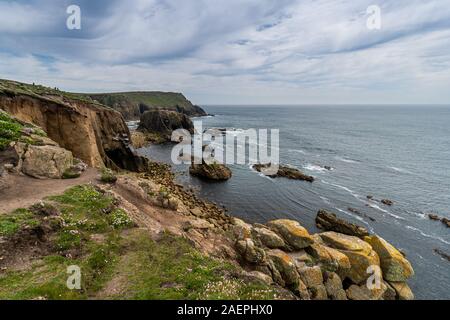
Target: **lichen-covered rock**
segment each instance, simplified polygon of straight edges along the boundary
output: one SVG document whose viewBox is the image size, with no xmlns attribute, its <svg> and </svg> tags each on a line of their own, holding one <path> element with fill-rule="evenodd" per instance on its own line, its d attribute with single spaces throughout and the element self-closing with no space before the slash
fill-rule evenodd
<svg viewBox="0 0 450 320">
<path fill-rule="evenodd" d="M 318 243 L 315 243 L 308 248 L 304 249 L 314 258 L 316 262 L 320 263 L 323 269 L 327 271 L 337 272 L 340 276 L 345 277 L 351 267 L 350 261 L 348 257 L 344 254 L 337 250 Z"/>
<path fill-rule="evenodd" d="M 295 250 L 304 249 L 314 243 L 313 239 L 306 229 L 303 227 L 296 221 L 284 219 L 275 220 L 268 223 L 269 228 L 277 233 L 285 240 L 287 244 Z"/>
<path fill-rule="evenodd" d="M 328 296 L 331 300 L 347 300 L 347 296 L 345 291 L 343 288 L 342 281 L 338 274 L 337 274 L 333 272 L 325 272 L 324 275 L 324 279 L 325 279 L 324 283 Z"/>
<path fill-rule="evenodd" d="M 414 271 L 411 265 L 407 259 L 394 247 L 383 239 L 375 235 L 373 236 L 363 238 L 368 242 L 377 253 L 380 258 L 380 262 L 383 273 L 384 278 L 388 281 L 397 282 L 404 282 L 409 278 L 414 275 Z"/>
<path fill-rule="evenodd" d="M 367 285 L 365 284 L 359 286 L 355 285 L 350 286 L 346 291 L 347 295 L 350 300 L 391 300 L 395 299 L 395 291 L 389 286 L 385 283 L 381 281 L 379 288 L 373 288 L 369 289 Z"/>
<path fill-rule="evenodd" d="M 41 179 L 46 178 L 58 179 L 62 177 L 65 171 L 73 165 L 73 157 L 71 152 L 65 149 L 55 146 L 51 146 L 47 145 L 43 146 L 39 146 L 29 145 L 25 153 L 22 168 L 22 172 L 30 176 Z"/>
<path fill-rule="evenodd" d="M 233 234 L 236 240 L 243 240 L 249 238 L 251 238 L 252 232 L 252 226 L 242 220 L 237 218 L 233 218 L 233 226 L 232 228 Z"/>
<path fill-rule="evenodd" d="M 347 256 L 350 262 L 351 267 L 346 276 L 354 283 L 359 284 L 365 281 L 370 275 L 366 270 L 371 266 L 380 266 L 380 260 L 377 254 L 368 243 L 356 237 L 341 234 L 334 232 L 326 232 L 321 234 L 321 237 L 327 245 L 338 250 Z"/>
<path fill-rule="evenodd" d="M 414 295 L 412 291 L 408 285 L 406 283 L 402 282 L 388 282 L 391 287 L 396 291 L 396 296 L 398 300 L 414 300 Z"/>
<path fill-rule="evenodd" d="M 316 224 L 318 228 L 328 231 L 333 231 L 345 234 L 347 235 L 361 237 L 368 236 L 369 234 L 366 228 L 357 225 L 338 218 L 334 213 L 331 213 L 324 210 L 319 210 L 316 217 Z"/>
<path fill-rule="evenodd" d="M 288 254 L 295 262 L 297 266 L 297 268 L 305 266 L 308 266 L 314 263 L 313 259 L 304 249 L 302 250 L 301 250 L 293 252 L 289 252 Z"/>
<path fill-rule="evenodd" d="M 328 300 L 328 297 L 326 289 L 324 285 L 322 284 L 323 285 L 319 285 L 309 288 L 310 294 L 312 300 Z"/>
<path fill-rule="evenodd" d="M 274 232 L 266 228 L 261 228 L 255 227 L 253 230 L 254 237 L 260 241 L 262 245 L 263 245 L 271 249 L 281 249 L 285 247 L 285 244 L 283 239 Z"/>
<path fill-rule="evenodd" d="M 291 287 L 298 286 L 299 280 L 300 280 L 299 275 L 297 271 L 295 262 L 291 257 L 284 252 L 278 249 L 273 249 L 267 251 L 268 258 L 273 262 L 276 268 L 280 273 L 283 279 L 287 285 Z"/>
<path fill-rule="evenodd" d="M 236 248 L 238 252 L 244 259 L 246 261 L 253 264 L 265 264 L 266 260 L 266 254 L 264 250 L 255 246 L 254 241 L 250 239 L 246 239 L 244 240 L 240 240 L 236 242 Z"/>
<path fill-rule="evenodd" d="M 321 285 L 323 285 L 323 276 L 320 267 L 316 266 L 312 267 L 304 266 L 305 267 L 297 268 L 300 278 L 303 282 L 309 288 L 315 287 Z"/>
</svg>

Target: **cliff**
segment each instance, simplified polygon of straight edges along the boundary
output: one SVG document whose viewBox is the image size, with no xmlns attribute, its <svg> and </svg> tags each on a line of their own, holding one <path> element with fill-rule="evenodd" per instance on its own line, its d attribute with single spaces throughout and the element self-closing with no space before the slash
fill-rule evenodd
<svg viewBox="0 0 450 320">
<path fill-rule="evenodd" d="M 203 116 L 207 114 L 203 109 L 198 106 L 194 105 L 181 93 L 163 92 L 125 92 L 121 93 L 112 93 L 90 94 L 84 96 L 97 101 L 118 111 L 128 120 L 137 120 L 146 111 L 160 109 L 180 112 L 188 116 Z"/>
<path fill-rule="evenodd" d="M 6 80 L 0 80 L 0 108 L 22 121 L 30 122 L 42 128 L 52 140 L 56 141 L 60 146 L 72 152 L 74 156 L 82 160 L 91 166 L 101 166 L 106 165 L 115 169 L 120 168 L 135 171 L 143 170 L 145 164 L 143 159 L 134 155 L 128 145 L 130 138 L 130 133 L 123 118 L 119 112 L 95 102 L 87 97 L 37 85 L 32 85 Z"/>
</svg>

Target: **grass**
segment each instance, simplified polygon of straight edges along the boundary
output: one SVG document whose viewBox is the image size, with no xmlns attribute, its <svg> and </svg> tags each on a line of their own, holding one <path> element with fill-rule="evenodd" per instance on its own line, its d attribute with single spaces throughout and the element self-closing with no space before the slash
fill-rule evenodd
<svg viewBox="0 0 450 320">
<path fill-rule="evenodd" d="M 7 113 L 0 110 L 0 151 L 3 150 L 9 146 L 10 142 L 18 140 L 22 135 L 21 131 L 23 126 L 11 118 Z"/>
<path fill-rule="evenodd" d="M 35 227 L 39 225 L 39 221 L 34 214 L 30 211 L 26 209 L 18 209 L 7 215 L 0 215 L 0 236 L 11 236 L 18 232 L 21 229 L 27 227 L 31 228 Z"/>
<path fill-rule="evenodd" d="M 105 183 L 114 183 L 117 181 L 117 177 L 114 172 L 111 169 L 105 168 L 101 170 L 100 180 Z"/>
<path fill-rule="evenodd" d="M 27 225 L 32 225 L 58 212 L 63 223 L 48 237 L 56 249 L 51 254 L 36 260 L 28 267 L 19 271 L 0 271 L 0 299 L 37 299 L 41 298 L 55 300 L 100 298 L 117 299 L 270 299 L 278 297 L 275 289 L 269 286 L 242 280 L 238 275 L 240 271 L 234 265 L 202 255 L 185 239 L 165 232 L 157 242 L 152 239 L 147 230 L 136 227 L 123 209 L 118 208 L 114 198 L 90 185 L 72 187 L 63 194 L 46 199 L 52 204 L 40 204 L 28 209 L 21 209 L 2 217 L 0 221 L 0 230 L 6 235 L 11 235 Z M 68 277 L 67 268 L 74 265 L 79 266 L 81 271 L 81 290 L 71 290 L 67 288 L 66 283 Z"/>
</svg>

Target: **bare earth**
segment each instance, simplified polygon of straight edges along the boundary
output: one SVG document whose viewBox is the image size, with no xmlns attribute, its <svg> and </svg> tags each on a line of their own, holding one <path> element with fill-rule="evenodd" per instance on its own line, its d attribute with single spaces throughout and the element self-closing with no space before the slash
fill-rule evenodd
<svg viewBox="0 0 450 320">
<path fill-rule="evenodd" d="M 73 179 L 66 179 L 56 180 L 52 179 L 44 180 L 36 179 L 26 176 L 9 174 L 4 178 L 0 178 L 1 182 L 0 189 L 0 214 L 7 213 L 19 208 L 28 207 L 48 196 L 61 194 L 67 189 L 73 186 L 91 182 L 95 182 L 97 174 L 97 170 L 89 167 L 79 178 Z"/>
</svg>

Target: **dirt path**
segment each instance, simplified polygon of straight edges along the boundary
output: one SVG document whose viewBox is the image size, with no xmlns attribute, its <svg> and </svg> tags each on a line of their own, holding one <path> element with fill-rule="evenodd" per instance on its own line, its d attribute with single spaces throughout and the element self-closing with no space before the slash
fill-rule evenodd
<svg viewBox="0 0 450 320">
<path fill-rule="evenodd" d="M 0 189 L 0 214 L 10 212 L 18 208 L 28 207 L 48 196 L 60 194 L 70 187 L 96 181 L 97 170 L 89 167 L 79 178 L 73 179 L 64 179 L 60 180 L 52 179 L 45 180 L 35 179 L 30 177 L 17 175 L 8 175 L 3 182 L 7 187 Z"/>
</svg>

